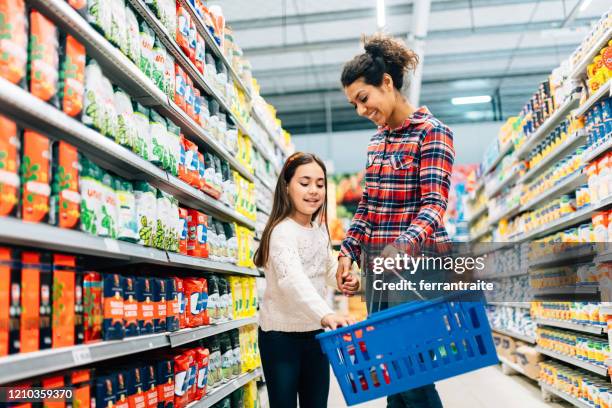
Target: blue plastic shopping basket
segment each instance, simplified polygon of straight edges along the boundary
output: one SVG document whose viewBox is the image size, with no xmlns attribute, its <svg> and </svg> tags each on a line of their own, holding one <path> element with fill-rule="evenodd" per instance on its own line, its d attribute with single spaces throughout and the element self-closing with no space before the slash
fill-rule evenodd
<svg viewBox="0 0 612 408">
<path fill-rule="evenodd" d="M 356 324 L 317 335 L 323 350 L 328 357 L 347 404 L 352 405 L 415 388 L 487 366 L 497 364 L 498 360 L 483 302 L 459 302 L 460 294 L 438 300 L 408 303 L 370 315 L 366 320 Z"/>
</svg>

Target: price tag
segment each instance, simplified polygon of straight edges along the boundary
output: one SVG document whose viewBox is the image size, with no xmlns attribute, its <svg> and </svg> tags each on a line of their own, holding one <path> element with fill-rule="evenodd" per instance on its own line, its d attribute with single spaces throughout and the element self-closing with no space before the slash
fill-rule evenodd
<svg viewBox="0 0 612 408">
<path fill-rule="evenodd" d="M 120 250 L 118 241 L 113 239 L 107 238 L 104 239 L 105 246 L 108 251 L 116 253 L 120 253 L 121 252 Z"/>
<path fill-rule="evenodd" d="M 82 347 L 84 348 L 79 348 L 72 351 L 72 355 L 74 363 L 77 364 L 81 365 L 89 363 L 92 361 L 92 357 L 90 351 L 88 347 Z"/>
</svg>

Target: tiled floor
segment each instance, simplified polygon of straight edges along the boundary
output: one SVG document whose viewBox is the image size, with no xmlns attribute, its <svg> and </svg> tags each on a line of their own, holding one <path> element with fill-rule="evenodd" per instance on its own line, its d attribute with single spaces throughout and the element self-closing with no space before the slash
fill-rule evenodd
<svg viewBox="0 0 612 408">
<path fill-rule="evenodd" d="M 502 373 L 500 367 L 493 366 L 437 383 L 437 388 L 440 394 L 445 408 L 560 408 L 571 407 L 571 404 L 559 403 L 544 403 L 540 395 L 540 390 L 536 383 L 520 375 L 507 376 Z M 339 387 L 332 373 L 332 380 L 328 408 L 342 408 L 346 406 Z M 387 402 L 383 399 L 353 406 L 360 408 L 385 408 Z"/>
</svg>

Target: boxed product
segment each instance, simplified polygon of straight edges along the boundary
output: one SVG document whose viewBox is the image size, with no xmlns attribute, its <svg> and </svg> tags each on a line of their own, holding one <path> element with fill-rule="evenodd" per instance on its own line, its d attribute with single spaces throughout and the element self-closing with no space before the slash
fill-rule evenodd
<svg viewBox="0 0 612 408">
<path fill-rule="evenodd" d="M 153 301 L 153 291 L 150 278 L 144 277 L 136 277 L 136 297 L 138 304 L 138 324 L 140 328 L 140 334 L 150 334 L 154 332 L 154 317 L 155 309 Z"/>
<path fill-rule="evenodd" d="M 153 285 L 153 302 L 155 306 L 154 317 L 153 321 L 154 325 L 154 332 L 158 333 L 167 331 L 167 305 L 166 296 L 167 292 L 166 283 L 166 279 L 160 278 L 151 278 Z"/>
<path fill-rule="evenodd" d="M 167 331 L 175 331 L 179 330 L 179 326 L 180 302 L 177 290 L 177 286 L 176 282 L 174 278 L 165 278 L 166 284 L 166 327 Z"/>
<path fill-rule="evenodd" d="M 84 334 L 84 342 L 87 343 L 101 339 L 102 335 L 103 315 L 103 287 L 102 278 L 100 274 L 96 272 L 85 272 L 83 279 L 83 312 Z"/>
<path fill-rule="evenodd" d="M 51 190 L 49 183 L 50 181 L 50 142 L 48 138 L 30 130 L 26 130 L 23 135 L 22 152 L 23 155 L 22 160 L 21 182 L 22 188 L 22 208 L 21 212 L 23 221 L 36 222 L 45 222 L 48 220 L 49 206 L 49 201 Z"/>
<path fill-rule="evenodd" d="M 52 284 L 52 319 L 51 323 L 52 331 L 52 339 L 51 343 L 53 348 L 75 345 L 75 332 L 76 326 L 75 322 L 76 288 L 76 257 L 67 255 L 53 254 L 53 261 Z"/>
<path fill-rule="evenodd" d="M 515 354 L 516 358 L 516 363 L 523 368 L 524 373 L 529 377 L 537 381 L 540 371 L 540 367 L 539 363 L 544 360 L 544 356 L 537 352 L 535 348 L 526 345 L 522 345 L 516 348 Z"/>
<path fill-rule="evenodd" d="M 175 387 L 174 382 L 174 359 L 163 359 L 156 362 L 156 378 L 158 401 L 158 408 L 172 408 L 174 404 Z"/>
<path fill-rule="evenodd" d="M 123 278 L 117 274 L 109 273 L 103 275 L 103 320 L 102 335 L 104 340 L 110 340 L 123 339 L 125 334 L 124 317 L 124 291 Z"/>
<path fill-rule="evenodd" d="M 0 115 L 0 211 L 0 216 L 14 216 L 17 212 L 17 205 L 19 201 L 19 188 L 20 184 L 19 171 L 20 162 L 19 158 L 20 152 L 19 133 L 16 123 L 3 116 Z M 2 63 L 0 60 L 0 76 L 2 76 Z M 0 45 L 0 50 L 2 50 L 2 45 Z"/>
<path fill-rule="evenodd" d="M 125 336 L 128 337 L 136 336 L 140 335 L 140 329 L 138 319 L 138 302 L 136 296 L 136 291 L 135 278 L 131 276 L 123 276 L 124 290 L 123 294 L 124 300 L 124 316 L 123 318 L 125 330 Z"/>
</svg>

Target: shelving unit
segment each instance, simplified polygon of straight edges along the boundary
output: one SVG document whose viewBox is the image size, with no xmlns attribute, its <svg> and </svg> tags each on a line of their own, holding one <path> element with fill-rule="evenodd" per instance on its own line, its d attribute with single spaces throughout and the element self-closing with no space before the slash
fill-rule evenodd
<svg viewBox="0 0 612 408">
<path fill-rule="evenodd" d="M 521 212 L 530 210 L 538 206 L 546 200 L 560 196 L 571 191 L 575 191 L 579 187 L 587 183 L 587 176 L 580 171 L 578 171 L 567 177 L 564 180 L 546 191 L 541 195 L 532 199 L 521 207 Z"/>
<path fill-rule="evenodd" d="M 485 186 L 485 192 L 489 198 L 493 197 L 504 189 L 512 184 L 518 179 L 520 174 L 519 170 L 515 170 L 510 176 L 508 176 L 502 181 L 490 189 L 488 191 Z"/>
<path fill-rule="evenodd" d="M 553 266 L 566 264 L 569 260 L 575 262 L 592 258 L 595 254 L 595 248 L 589 247 L 587 248 L 578 248 L 560 253 L 547 255 L 539 258 L 528 263 L 531 268 Z"/>
<path fill-rule="evenodd" d="M 561 328 L 568 329 L 585 333 L 595 334 L 598 335 L 602 335 L 607 333 L 607 328 L 599 326 L 586 324 L 576 323 L 569 321 L 554 320 L 548 319 L 537 318 L 536 321 L 538 324 L 543 325 Z"/>
<path fill-rule="evenodd" d="M 587 362 L 574 357 L 568 356 L 540 347 L 536 347 L 536 351 L 540 353 L 548 356 L 553 358 L 581 368 L 596 374 L 604 377 L 608 377 L 608 372 L 607 367 L 604 367 Z"/>
<path fill-rule="evenodd" d="M 503 159 L 511 150 L 512 150 L 513 146 L 512 140 L 505 145 L 501 147 L 499 154 L 495 160 L 491 163 L 487 169 L 483 172 L 483 176 L 489 173 L 495 169 L 496 167 Z"/>
<path fill-rule="evenodd" d="M 604 84 L 593 94 L 585 101 L 586 102 L 576 109 L 575 114 L 578 117 L 583 116 L 586 112 L 592 108 L 594 104 L 601 100 L 602 98 L 612 96 L 612 80 L 610 80 Z"/>
<path fill-rule="evenodd" d="M 533 337 L 518 333 L 513 332 L 498 328 L 492 327 L 493 331 L 498 333 L 504 335 L 517 339 L 530 344 L 536 344 L 536 339 Z"/>
<path fill-rule="evenodd" d="M 599 293 L 599 285 L 578 285 L 576 286 L 572 286 L 554 287 L 546 288 L 534 289 L 534 295 L 539 296 L 562 295 L 594 295 Z"/>
<path fill-rule="evenodd" d="M 488 209 L 486 205 L 484 205 L 479 208 L 479 209 L 475 211 L 475 212 L 467 221 L 469 225 L 479 218 L 488 211 Z"/>
<path fill-rule="evenodd" d="M 581 79 L 585 75 L 587 67 L 592 61 L 593 59 L 607 43 L 610 38 L 612 38 L 612 28 L 606 31 L 603 36 L 596 41 L 593 46 L 588 52 L 584 54 L 583 58 L 578 62 L 572 71 L 570 77 L 573 79 Z"/>
<path fill-rule="evenodd" d="M 543 391 L 548 392 L 546 393 L 552 394 L 568 402 L 574 406 L 578 408 L 591 408 L 593 407 L 589 404 L 572 396 L 554 388 L 546 383 L 540 382 L 539 385 Z"/>
<path fill-rule="evenodd" d="M 186 329 L 173 333 L 169 332 L 126 338 L 122 340 L 104 341 L 89 344 L 17 354 L 0 358 L 0 384 L 5 384 L 43 374 L 81 366 L 156 349 L 175 346 L 187 343 L 187 341 L 173 344 L 172 338 L 184 339 L 189 338 L 191 342 L 247 325 L 256 323 L 256 319 L 250 318 L 194 329 Z"/>
<path fill-rule="evenodd" d="M 608 134 L 604 142 L 600 144 L 595 148 L 591 150 L 584 153 L 583 160 L 585 162 L 589 162 L 596 158 L 602 154 L 612 149 L 612 134 Z"/>
<path fill-rule="evenodd" d="M 528 302 L 506 302 L 490 301 L 492 302 L 487 302 L 488 304 L 500 306 L 516 307 L 517 308 L 530 309 L 532 303 Z"/>
<path fill-rule="evenodd" d="M 259 368 L 241 375 L 230 382 L 221 385 L 210 390 L 205 397 L 186 406 L 186 408 L 209 408 L 233 392 L 247 384 L 249 382 L 257 379 L 263 375 L 263 369 Z"/>
<path fill-rule="evenodd" d="M 520 209 L 520 205 L 518 204 L 504 211 L 500 214 L 491 218 L 490 222 L 490 225 L 494 225 L 496 224 L 503 219 L 512 217 L 513 216 L 519 213 Z"/>
</svg>

